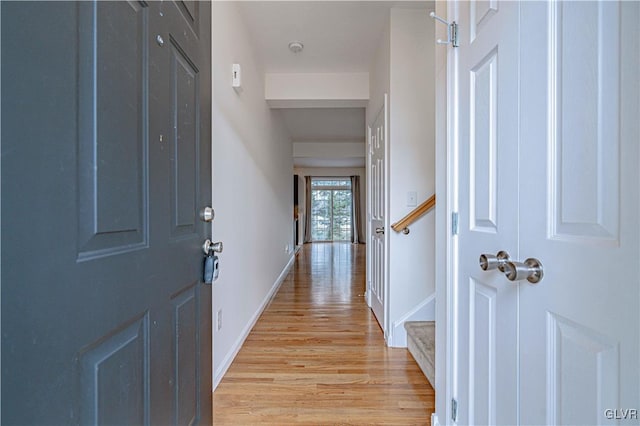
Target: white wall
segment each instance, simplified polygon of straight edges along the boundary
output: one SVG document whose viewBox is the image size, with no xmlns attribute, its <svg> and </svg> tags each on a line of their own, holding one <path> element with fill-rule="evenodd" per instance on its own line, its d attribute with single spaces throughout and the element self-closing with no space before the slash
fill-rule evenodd
<svg viewBox="0 0 640 426">
<path fill-rule="evenodd" d="M 367 125 L 370 126 L 373 122 L 384 103 L 384 93 L 388 94 L 390 90 L 390 19 L 389 19 L 383 33 L 382 32 L 380 41 L 370 73 L 370 99 L 367 107 L 366 116 Z"/>
<path fill-rule="evenodd" d="M 293 142 L 293 156 L 301 158 L 343 158 L 347 157 L 352 158 L 362 158 L 365 153 L 365 143 L 357 141 L 355 142 L 345 142 L 347 141 L 335 142 L 326 141 L 320 142 Z"/>
<path fill-rule="evenodd" d="M 418 205 L 435 192 L 435 155 L 434 40 L 433 20 L 429 18 L 427 10 L 391 8 L 389 34 L 385 33 L 371 71 L 371 99 L 367 113 L 368 125 L 372 123 L 382 104 L 382 96 L 386 90 L 389 94 L 389 137 L 390 223 L 400 220 L 415 207 L 407 206 L 407 192 L 416 191 Z M 435 214 L 431 212 L 410 226 L 410 235 L 391 232 L 388 249 L 390 258 L 389 279 L 389 344 L 393 346 L 406 346 L 406 334 L 401 324 L 408 319 L 407 313 L 433 311 L 433 309 L 415 310 L 435 292 Z"/>
<path fill-rule="evenodd" d="M 213 51 L 213 205 L 216 214 L 213 224 L 213 240 L 224 242 L 224 251 L 220 256 L 220 277 L 214 284 L 213 299 L 214 325 L 214 384 L 218 383 L 268 299 L 279 283 L 279 278 L 293 258 L 292 251 L 293 183 L 292 144 L 279 111 L 269 109 L 264 99 L 264 72 L 255 60 L 257 56 L 252 50 L 247 29 L 235 2 L 213 2 L 213 22 L 212 29 Z M 243 89 L 237 93 L 231 86 L 231 63 L 241 63 Z M 216 312 L 223 309 L 222 329 L 217 331 Z"/>
<path fill-rule="evenodd" d="M 321 107 L 362 107 L 366 105 L 369 98 L 369 73 L 267 73 L 265 77 L 265 98 L 271 107 L 278 108 L 293 108 L 298 107 L 302 108 Z"/>
<path fill-rule="evenodd" d="M 366 233 L 366 181 L 365 168 L 338 168 L 334 167 L 328 168 L 300 168 L 296 167 L 293 172 L 302 178 L 301 187 L 302 189 L 301 194 L 302 198 L 299 199 L 300 205 L 300 220 L 303 221 L 306 214 L 305 205 L 306 190 L 304 180 L 304 176 L 333 177 L 331 176 L 346 177 L 356 175 L 360 177 L 360 192 L 361 198 L 360 202 L 361 206 L 361 231 L 363 234 L 361 240 L 364 242 L 368 239 Z M 302 228 L 302 233 L 304 233 L 304 225 Z"/>
<path fill-rule="evenodd" d="M 406 205 L 407 191 L 417 191 L 418 204 L 435 193 L 435 103 L 434 34 L 433 21 L 426 10 L 391 9 L 390 49 L 390 171 L 390 214 L 392 222 L 401 218 L 413 209 Z M 390 239 L 390 324 L 416 306 L 416 302 L 428 297 L 435 292 L 435 216 L 432 211 L 411 226 L 411 234 L 392 233 Z"/>
</svg>

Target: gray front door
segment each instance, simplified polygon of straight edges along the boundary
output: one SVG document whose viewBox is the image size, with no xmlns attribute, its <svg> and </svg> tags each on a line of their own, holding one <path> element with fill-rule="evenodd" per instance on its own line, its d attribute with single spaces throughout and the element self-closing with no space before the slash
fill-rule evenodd
<svg viewBox="0 0 640 426">
<path fill-rule="evenodd" d="M 2 125 L 1 166 L 2 224 L 2 424 L 102 424 L 109 425 L 211 423 L 211 287 L 201 283 L 202 243 L 209 236 L 210 226 L 199 219 L 198 211 L 211 202 L 210 4 L 202 2 L 1 2 Z"/>
</svg>

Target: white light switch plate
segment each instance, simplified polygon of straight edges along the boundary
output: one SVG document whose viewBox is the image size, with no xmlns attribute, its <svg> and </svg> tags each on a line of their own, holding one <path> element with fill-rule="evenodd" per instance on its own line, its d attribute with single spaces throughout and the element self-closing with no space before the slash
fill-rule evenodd
<svg viewBox="0 0 640 426">
<path fill-rule="evenodd" d="M 407 206 L 409 207 L 413 207 L 417 206 L 417 192 L 415 191 L 411 191 L 407 192 Z"/>
<path fill-rule="evenodd" d="M 233 64 L 232 67 L 232 87 L 235 88 L 240 88 L 241 86 L 241 69 L 240 64 Z"/>
</svg>

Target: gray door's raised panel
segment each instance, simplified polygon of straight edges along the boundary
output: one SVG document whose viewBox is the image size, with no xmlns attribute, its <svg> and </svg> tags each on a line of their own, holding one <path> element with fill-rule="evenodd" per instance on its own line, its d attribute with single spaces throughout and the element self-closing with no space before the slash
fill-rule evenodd
<svg viewBox="0 0 640 426">
<path fill-rule="evenodd" d="M 78 121 L 78 225 L 78 259 L 82 260 L 146 247 L 148 240 L 148 167 L 147 149 L 148 127 L 148 73 L 146 67 L 148 60 L 148 9 L 136 2 L 79 2 L 78 7 L 79 16 L 78 41 L 79 62 Z"/>
<path fill-rule="evenodd" d="M 196 203 L 199 191 L 199 160 L 200 121 L 198 96 L 199 88 L 199 74 L 197 68 L 178 45 L 176 41 L 172 39 L 171 44 L 171 110 L 173 126 L 173 132 L 171 140 L 173 146 L 172 161 L 172 221 L 173 227 L 172 232 L 174 236 L 196 233 L 196 213 L 198 209 Z"/>
<path fill-rule="evenodd" d="M 176 1 L 176 4 L 182 13 L 185 21 L 189 24 L 193 33 L 198 38 L 200 33 L 199 27 L 200 17 L 200 1 L 188 0 L 181 1 Z"/>
<path fill-rule="evenodd" d="M 148 314 L 146 313 L 81 351 L 78 361 L 80 368 L 81 391 L 80 400 L 80 418 L 82 424 L 117 425 L 132 424 L 149 425 L 149 394 L 149 333 Z"/>
<path fill-rule="evenodd" d="M 194 284 L 172 299 L 173 309 L 173 315 L 174 373 L 174 403 L 175 425 L 182 425 L 195 424 L 200 417 L 200 399 L 198 381 L 200 374 L 200 343 L 196 337 L 201 333 L 193 333 L 193 329 L 199 331 L 200 327 L 198 319 L 199 301 L 200 296 L 197 285 Z"/>
</svg>

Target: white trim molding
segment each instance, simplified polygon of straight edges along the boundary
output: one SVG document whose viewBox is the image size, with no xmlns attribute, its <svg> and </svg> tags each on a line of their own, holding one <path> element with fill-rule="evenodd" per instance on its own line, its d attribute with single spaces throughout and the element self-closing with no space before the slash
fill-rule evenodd
<svg viewBox="0 0 640 426">
<path fill-rule="evenodd" d="M 392 329 L 392 338 L 389 346 L 394 347 L 407 347 L 407 334 L 403 324 L 408 321 L 435 321 L 435 308 L 436 294 L 433 293 L 398 320 L 393 322 Z"/>
</svg>

